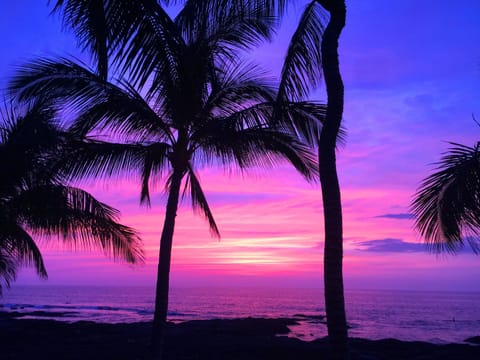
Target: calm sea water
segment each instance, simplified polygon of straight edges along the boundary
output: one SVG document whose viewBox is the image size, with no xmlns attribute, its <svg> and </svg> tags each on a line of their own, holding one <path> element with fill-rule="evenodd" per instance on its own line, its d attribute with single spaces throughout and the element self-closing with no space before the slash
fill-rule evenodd
<svg viewBox="0 0 480 360">
<path fill-rule="evenodd" d="M 373 339 L 392 338 L 409 341 L 419 340 L 437 343 L 460 342 L 469 337 L 480 335 L 480 293 L 385 291 L 352 291 L 346 291 L 346 305 L 350 336 Z M 325 314 L 322 290 L 314 289 L 207 288 L 171 289 L 169 319 L 173 321 L 182 321 L 196 319 L 252 317 L 292 317 L 298 319 L 300 324 L 291 327 L 291 335 L 305 340 L 326 336 L 326 326 L 321 316 Z M 153 317 L 154 297 L 153 289 L 139 287 L 113 288 L 97 287 L 15 286 L 0 297 L 0 310 L 27 313 L 30 318 L 51 318 L 66 321 L 85 320 L 110 323 L 125 322 L 150 321 Z"/>
</svg>

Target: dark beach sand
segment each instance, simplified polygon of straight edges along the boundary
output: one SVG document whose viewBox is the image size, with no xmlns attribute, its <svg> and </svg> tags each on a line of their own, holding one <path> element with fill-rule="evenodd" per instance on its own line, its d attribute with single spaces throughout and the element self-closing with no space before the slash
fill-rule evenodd
<svg viewBox="0 0 480 360">
<path fill-rule="evenodd" d="M 147 359 L 151 323 L 117 324 L 101 324 L 89 322 L 77 322 L 72 324 L 50 320 L 39 320 L 17 319 L 6 313 L 0 313 L 0 360 L 19 359 L 84 359 L 89 360 L 104 359 Z M 177 324 L 169 324 L 168 340 L 165 351 L 168 359 L 183 360 L 218 360 L 258 360 L 272 359 L 279 360 L 326 359 L 327 343 L 325 339 L 308 342 L 275 334 L 288 334 L 287 325 L 296 323 L 290 319 L 248 319 L 193 321 Z M 403 342 L 391 339 L 376 341 L 360 339 L 351 339 L 352 359 L 425 359 L 480 360 L 480 346 L 461 344 L 437 345 L 421 342 Z"/>
</svg>

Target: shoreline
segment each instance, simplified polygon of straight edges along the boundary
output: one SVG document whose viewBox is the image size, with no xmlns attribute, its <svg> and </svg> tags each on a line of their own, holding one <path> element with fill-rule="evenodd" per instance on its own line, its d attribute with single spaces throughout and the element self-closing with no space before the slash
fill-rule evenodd
<svg viewBox="0 0 480 360">
<path fill-rule="evenodd" d="M 70 323 L 59 321 L 15 318 L 0 312 L 0 351 L 3 359 L 15 360 L 44 359 L 95 359 L 142 360 L 147 359 L 150 336 L 151 322 L 110 324 L 81 321 Z M 308 342 L 286 336 L 290 331 L 288 326 L 295 324 L 295 320 L 286 318 L 271 319 L 259 318 L 241 318 L 225 320 L 194 320 L 175 324 L 169 322 L 165 354 L 167 359 L 211 359 L 256 360 L 273 359 L 296 360 L 327 359 L 328 340 L 324 338 Z M 387 360 L 414 359 L 462 359 L 469 360 L 480 359 L 480 345 L 450 344 L 440 345 L 424 342 L 407 342 L 394 339 L 373 340 L 350 338 L 351 359 L 383 359 Z"/>
</svg>

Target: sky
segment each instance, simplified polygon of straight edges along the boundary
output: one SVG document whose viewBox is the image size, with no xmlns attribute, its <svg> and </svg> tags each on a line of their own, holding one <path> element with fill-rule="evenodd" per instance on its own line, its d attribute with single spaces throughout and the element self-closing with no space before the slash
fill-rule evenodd
<svg viewBox="0 0 480 360">
<path fill-rule="evenodd" d="M 480 291 L 480 257 L 466 250 L 456 255 L 437 255 L 427 252 L 420 235 L 415 231 L 409 205 L 420 181 L 433 170 L 434 164 L 449 147 L 449 141 L 472 145 L 480 138 L 480 127 L 473 121 L 472 114 L 480 118 L 480 2 L 476 0 L 440 1 L 414 0 L 347 0 L 347 23 L 340 41 L 340 65 L 345 84 L 344 126 L 347 130 L 346 144 L 340 147 L 337 156 L 344 214 L 344 280 L 346 289 L 384 289 Z M 220 169 L 204 169 L 200 171 L 201 182 L 222 235 L 220 240 L 211 238 L 204 220 L 192 212 L 187 203 L 182 204 L 178 212 L 174 241 L 171 281 L 173 287 L 215 286 L 323 287 L 323 216 L 319 184 L 307 184 L 291 167 L 286 165 L 278 168 L 244 174 L 228 174 Z M 144 265 L 134 267 L 108 259 L 98 252 L 73 251 L 59 247 L 56 241 L 41 244 L 49 275 L 48 284 L 97 285 L 101 286 L 154 285 L 166 196 L 159 191 L 153 196 L 151 208 L 139 207 L 139 184 L 127 181 L 83 185 L 101 200 L 121 210 L 122 222 L 137 229 L 142 237 L 147 257 Z M 0 3 L 0 87 L 4 88 L 16 65 L 33 58 L 49 54 L 82 56 L 72 35 L 63 30 L 58 17 L 49 15 L 48 1 L 19 0 Z M 299 0 L 290 9 L 275 42 L 264 46 L 255 53 L 258 61 L 278 75 L 288 40 L 307 1 Z M 29 269 L 20 272 L 17 284 L 44 284 Z M 324 87 L 312 94 L 312 99 L 324 100 Z"/>
</svg>

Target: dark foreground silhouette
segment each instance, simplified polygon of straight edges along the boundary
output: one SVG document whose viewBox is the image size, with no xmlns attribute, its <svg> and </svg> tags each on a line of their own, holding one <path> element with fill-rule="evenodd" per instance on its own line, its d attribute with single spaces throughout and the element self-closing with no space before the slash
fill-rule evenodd
<svg viewBox="0 0 480 360">
<path fill-rule="evenodd" d="M 0 313 L 0 355 L 1 360 L 20 359 L 84 359 L 93 360 L 100 359 L 133 360 L 148 359 L 148 344 L 151 332 L 151 323 L 115 324 L 101 324 L 82 321 L 71 324 L 49 320 L 16 319 L 5 313 Z M 285 336 L 289 331 L 287 325 L 295 324 L 295 320 L 289 319 L 248 319 L 191 321 L 179 324 L 168 323 L 168 333 L 165 351 L 166 359 L 179 360 L 264 360 L 269 359 L 282 360 L 327 359 L 328 342 L 324 339 L 307 342 Z M 383 359 L 387 360 L 404 359 L 468 359 L 480 360 L 480 346 L 461 344 L 438 345 L 422 342 L 404 342 L 392 339 L 373 341 L 362 339 L 350 339 L 352 359 Z"/>
</svg>

